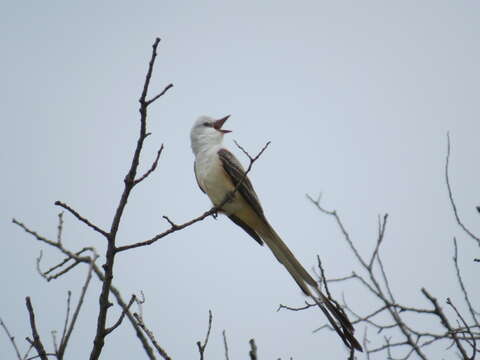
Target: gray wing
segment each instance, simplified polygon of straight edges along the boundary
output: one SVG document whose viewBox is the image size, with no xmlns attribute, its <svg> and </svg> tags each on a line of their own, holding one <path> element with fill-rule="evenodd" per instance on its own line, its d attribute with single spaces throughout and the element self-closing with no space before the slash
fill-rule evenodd
<svg viewBox="0 0 480 360">
<path fill-rule="evenodd" d="M 257 233 L 240 219 L 234 215 L 228 215 L 228 216 L 234 223 L 240 227 L 246 232 L 256 241 L 261 245 L 263 246 L 263 242 Z"/>
<path fill-rule="evenodd" d="M 237 190 L 249 204 L 256 213 L 263 219 L 265 219 L 263 211 L 257 196 L 248 177 L 244 176 L 245 172 L 241 164 L 232 153 L 225 149 L 220 149 L 218 153 L 219 158 L 226 173 L 230 178 L 235 187 L 241 182 Z M 240 219 L 234 215 L 229 215 L 229 218 L 246 232 L 256 241 L 262 246 L 263 242 L 257 233 Z"/>
<path fill-rule="evenodd" d="M 218 155 L 222 163 L 224 169 L 231 179 L 234 185 L 237 186 L 241 182 L 238 188 L 238 191 L 244 198 L 258 215 L 263 219 L 265 219 L 264 213 L 257 196 L 250 181 L 247 176 L 244 176 L 245 172 L 241 164 L 235 157 L 232 153 L 225 149 L 218 150 Z"/>
</svg>

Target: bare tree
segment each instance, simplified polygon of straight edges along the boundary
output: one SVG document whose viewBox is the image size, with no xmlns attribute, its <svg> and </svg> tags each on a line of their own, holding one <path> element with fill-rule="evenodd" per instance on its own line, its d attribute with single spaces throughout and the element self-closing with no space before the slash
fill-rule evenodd
<svg viewBox="0 0 480 360">
<path fill-rule="evenodd" d="M 447 351 L 465 360 L 475 359 L 480 351 L 480 334 L 479 313 L 475 308 L 463 280 L 459 266 L 457 238 L 453 237 L 453 266 L 458 284 L 462 294 L 462 299 L 447 298 L 443 301 L 439 300 L 424 287 L 419 290 L 429 305 L 425 307 L 413 307 L 400 304 L 394 294 L 381 255 L 381 248 L 385 241 L 385 233 L 389 214 L 378 217 L 378 229 L 373 250 L 369 256 L 362 256 L 356 246 L 345 224 L 336 210 L 327 210 L 321 203 L 321 196 L 315 199 L 307 195 L 308 200 L 322 213 L 332 218 L 338 227 L 344 240 L 354 257 L 360 265 L 360 269 L 342 277 L 332 278 L 327 277 L 318 256 L 319 280 L 324 286 L 330 297 L 329 285 L 357 281 L 362 285 L 365 297 L 370 297 L 376 308 L 368 314 L 358 313 L 351 304 L 343 303 L 343 307 L 353 316 L 353 324 L 364 325 L 365 329 L 363 345 L 366 359 L 374 358 L 385 359 L 404 359 L 419 358 L 424 360 L 433 358 L 430 352 L 433 344 L 446 343 Z M 480 245 L 480 238 L 466 227 L 460 217 L 454 199 L 449 177 L 450 145 L 450 138 L 447 133 L 447 153 L 445 163 L 445 181 L 453 214 L 461 230 Z M 280 305 L 279 309 L 302 311 L 315 305 L 307 303 L 304 307 L 293 307 Z M 425 331 L 420 324 L 427 320 L 438 331 Z M 469 314 L 462 314 L 455 303 L 463 301 Z M 443 308 L 442 303 L 452 308 L 454 316 L 449 316 Z M 369 346 L 374 336 L 377 341 L 383 338 L 383 343 L 373 347 Z M 329 325 L 324 325 L 315 331 L 327 328 L 331 329 Z"/>
<path fill-rule="evenodd" d="M 218 207 L 213 207 L 200 215 L 181 224 L 176 224 L 166 216 L 162 216 L 169 223 L 169 228 L 148 239 L 121 246 L 117 246 L 117 237 L 131 191 L 155 171 L 164 147 L 160 146 L 150 167 L 140 175 L 140 160 L 145 140 L 152 134 L 147 131 L 147 120 L 149 107 L 167 93 L 174 85 L 170 84 L 154 96 L 148 99 L 149 87 L 153 72 L 160 39 L 156 38 L 152 46 L 152 51 L 139 101 L 140 125 L 139 133 L 128 171 L 123 180 L 124 186 L 111 222 L 109 229 L 104 229 L 63 201 L 56 201 L 55 205 L 59 207 L 103 237 L 107 246 L 102 258 L 106 260 L 100 267 L 97 263 L 100 256 L 92 245 L 75 251 L 71 249 L 63 242 L 63 211 L 58 215 L 57 238 L 53 240 L 41 235 L 16 219 L 11 221 L 38 241 L 59 252 L 65 257 L 62 261 L 51 266 L 46 270 L 41 269 L 42 253 L 37 260 L 37 270 L 45 280 L 50 281 L 64 276 L 81 264 L 86 265 L 86 278 L 75 306 L 72 305 L 71 291 L 67 297 L 67 307 L 62 335 L 57 339 L 56 332 L 52 333 L 52 350 L 47 352 L 45 343 L 38 331 L 35 316 L 35 311 L 30 297 L 25 298 L 33 337 L 26 339 L 30 345 L 27 351 L 22 355 L 13 335 L 11 335 L 6 324 L 0 318 L 0 324 L 10 341 L 19 360 L 38 358 L 45 360 L 49 358 L 63 359 L 83 304 L 85 296 L 93 275 L 101 282 L 101 290 L 98 296 L 99 304 L 96 329 L 93 333 L 93 343 L 90 353 L 90 360 L 99 359 L 108 336 L 120 326 L 127 317 L 148 358 L 155 359 L 159 356 L 166 360 L 171 359 L 152 332 L 147 327 L 141 311 L 137 313 L 132 311 L 132 305 L 136 303 L 140 309 L 144 300 L 132 294 L 129 301 L 125 301 L 121 293 L 113 284 L 116 256 L 135 248 L 148 246 L 169 235 L 190 226 L 211 216 L 216 216 L 217 212 L 235 193 L 243 180 L 238 185 L 224 200 Z M 121 314 L 113 324 L 107 324 L 107 316 L 113 304 L 109 301 L 112 296 L 121 309 Z M 197 342 L 200 358 L 204 359 L 204 354 L 208 341 L 212 324 L 212 315 L 210 311 L 208 331 L 204 342 Z M 256 156 L 250 156 L 241 146 L 240 149 L 250 158 L 246 174 L 250 172 L 255 161 L 257 161 L 269 144 L 268 142 Z M 38 355 L 29 355 L 34 348 Z M 225 346 L 227 350 L 226 337 Z"/>
</svg>

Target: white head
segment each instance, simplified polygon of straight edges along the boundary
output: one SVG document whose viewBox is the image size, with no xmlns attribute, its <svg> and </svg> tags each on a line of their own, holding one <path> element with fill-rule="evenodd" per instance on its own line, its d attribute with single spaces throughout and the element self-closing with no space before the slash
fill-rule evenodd
<svg viewBox="0 0 480 360">
<path fill-rule="evenodd" d="M 224 134 L 232 131 L 228 130 L 221 129 L 225 121 L 231 116 L 229 115 L 226 116 L 217 120 L 207 116 L 202 116 L 197 119 L 192 128 L 190 136 L 191 138 L 191 145 L 193 153 L 196 155 L 202 150 L 206 150 L 216 145 L 220 145 L 222 142 Z"/>
</svg>

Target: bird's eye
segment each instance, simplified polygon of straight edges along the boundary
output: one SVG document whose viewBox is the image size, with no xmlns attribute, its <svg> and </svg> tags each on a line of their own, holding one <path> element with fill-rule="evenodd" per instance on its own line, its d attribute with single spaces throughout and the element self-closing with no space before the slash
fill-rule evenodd
<svg viewBox="0 0 480 360">
<path fill-rule="evenodd" d="M 204 122 L 203 125 L 207 127 L 211 127 L 212 125 L 208 122 Z"/>
</svg>

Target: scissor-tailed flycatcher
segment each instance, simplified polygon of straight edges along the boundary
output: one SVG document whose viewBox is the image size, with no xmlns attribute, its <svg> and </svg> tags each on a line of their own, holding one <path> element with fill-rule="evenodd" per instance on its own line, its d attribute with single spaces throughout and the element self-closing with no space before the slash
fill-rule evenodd
<svg viewBox="0 0 480 360">
<path fill-rule="evenodd" d="M 201 190 L 208 195 L 214 205 L 218 206 L 238 187 L 232 198 L 221 206 L 221 212 L 225 213 L 233 222 L 242 228 L 255 240 L 261 245 L 265 242 L 277 259 L 288 271 L 305 295 L 313 299 L 326 316 L 331 324 L 347 346 L 351 349 L 363 350 L 353 335 L 354 331 L 353 326 L 343 311 L 322 293 L 317 283 L 304 268 L 271 226 L 265 216 L 258 198 L 241 164 L 232 153 L 222 147 L 223 135 L 231 131 L 222 129 L 223 125 L 229 116 L 216 120 L 202 115 L 195 123 L 191 131 L 191 145 L 195 158 L 194 169 L 197 181 Z"/>
</svg>

